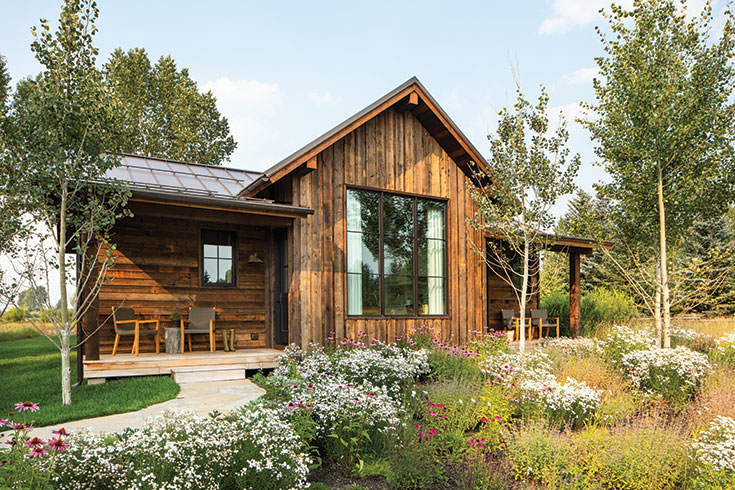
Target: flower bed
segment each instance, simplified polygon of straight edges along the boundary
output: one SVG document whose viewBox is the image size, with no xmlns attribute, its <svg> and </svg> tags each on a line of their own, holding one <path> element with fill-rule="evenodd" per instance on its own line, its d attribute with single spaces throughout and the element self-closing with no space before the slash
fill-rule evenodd
<svg viewBox="0 0 735 490">
<path fill-rule="evenodd" d="M 53 481 L 63 488 L 96 489 L 163 488 L 169 489 L 200 488 L 220 489 L 225 488 L 293 489 L 307 488 L 309 458 L 303 453 L 303 444 L 293 429 L 272 410 L 261 406 L 254 410 L 243 411 L 237 416 L 225 418 L 205 418 L 179 412 L 167 412 L 149 421 L 144 428 L 111 435 L 83 433 L 70 439 L 70 449 L 59 456 Z"/>
</svg>

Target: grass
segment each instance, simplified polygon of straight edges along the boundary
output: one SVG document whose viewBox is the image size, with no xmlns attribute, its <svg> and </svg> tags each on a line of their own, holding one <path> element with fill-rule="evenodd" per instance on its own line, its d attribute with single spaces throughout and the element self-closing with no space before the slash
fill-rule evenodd
<svg viewBox="0 0 735 490">
<path fill-rule="evenodd" d="M 9 322 L 5 323 L 0 323 L 0 342 L 10 341 L 36 337 L 41 335 L 37 329 L 27 322 Z M 50 327 L 50 325 L 43 325 L 42 328 L 46 327 Z"/>
<path fill-rule="evenodd" d="M 179 393 L 179 386 L 169 377 L 139 377 L 116 380 L 97 385 L 83 385 L 72 388 L 72 405 L 64 407 L 61 403 L 61 392 L 60 355 L 57 349 L 46 337 L 37 337 L 19 340 L 0 342 L 0 371 L 3 375 L 3 383 L 0 392 L 0 413 L 10 412 L 15 402 L 24 401 L 38 402 L 41 410 L 31 415 L 36 427 L 59 424 L 69 421 L 139 410 L 153 404 L 174 398 Z M 76 352 L 71 354 L 72 383 L 76 383 Z"/>
<path fill-rule="evenodd" d="M 731 317 L 712 318 L 700 319 L 681 319 L 674 317 L 672 320 L 672 325 L 677 327 L 694 330 L 711 336 L 714 338 L 718 338 L 729 332 L 735 330 L 735 318 Z M 653 328 L 653 319 L 637 319 L 632 322 L 632 328 Z"/>
</svg>

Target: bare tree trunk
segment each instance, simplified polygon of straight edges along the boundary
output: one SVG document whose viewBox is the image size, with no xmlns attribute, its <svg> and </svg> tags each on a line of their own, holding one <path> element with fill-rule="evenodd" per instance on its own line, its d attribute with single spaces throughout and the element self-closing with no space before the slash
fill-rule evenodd
<svg viewBox="0 0 735 490">
<path fill-rule="evenodd" d="M 71 405 L 71 379 L 70 356 L 70 335 L 68 330 L 63 329 L 60 338 L 61 350 L 60 348 L 61 358 L 61 371 L 62 393 L 62 405 Z"/>
<path fill-rule="evenodd" d="M 654 318 L 656 338 L 656 346 L 660 348 L 662 340 L 662 332 L 661 303 L 662 299 L 661 290 L 661 264 L 657 260 L 656 269 L 656 281 L 655 285 L 656 289 L 654 308 Z"/>
<path fill-rule="evenodd" d="M 665 212 L 663 190 L 662 173 L 660 163 L 658 166 L 658 196 L 659 218 L 660 246 L 661 295 L 662 295 L 663 319 L 663 344 L 665 348 L 671 348 L 670 329 L 670 303 L 668 277 L 667 262 L 666 235 Z"/>
<path fill-rule="evenodd" d="M 525 329 L 526 313 L 527 295 L 529 271 L 529 244 L 528 239 L 524 236 L 523 270 L 522 283 L 522 287 L 520 299 L 520 311 L 519 315 L 520 321 L 520 329 L 519 348 L 521 353 L 525 352 Z"/>
<path fill-rule="evenodd" d="M 61 201 L 59 213 L 58 249 L 59 275 L 61 320 L 60 335 L 59 339 L 61 355 L 62 393 L 62 405 L 71 405 L 70 357 L 69 359 L 70 347 L 70 336 L 71 328 L 69 319 L 68 304 L 68 296 L 66 284 L 66 258 L 65 254 L 66 242 L 66 219 L 67 197 L 67 189 L 64 187 L 61 194 Z"/>
</svg>

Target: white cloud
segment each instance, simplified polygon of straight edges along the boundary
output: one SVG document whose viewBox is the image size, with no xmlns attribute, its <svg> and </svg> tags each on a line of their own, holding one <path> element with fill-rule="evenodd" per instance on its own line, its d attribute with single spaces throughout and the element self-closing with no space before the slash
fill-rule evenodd
<svg viewBox="0 0 735 490">
<path fill-rule="evenodd" d="M 567 73 L 563 75 L 563 79 L 570 84 L 575 85 L 586 84 L 590 84 L 595 77 L 599 77 L 599 72 L 597 66 L 592 68 L 582 68 L 575 71 L 571 73 Z"/>
<path fill-rule="evenodd" d="M 610 0 L 554 0 L 552 15 L 544 19 L 538 30 L 539 34 L 550 34 L 565 33 L 573 27 L 584 25 L 599 21 L 601 17 L 599 12 L 602 8 L 609 12 Z M 691 18 L 698 15 L 706 4 L 708 0 L 687 0 L 686 9 L 687 16 Z M 614 3 L 630 11 L 633 5 L 633 0 L 616 0 Z M 717 0 L 712 3 L 717 4 Z"/>
<path fill-rule="evenodd" d="M 597 20 L 600 18 L 599 9 L 609 7 L 609 0 L 555 0 L 553 6 L 553 11 L 552 15 L 544 20 L 539 28 L 539 34 L 551 34 L 567 32 L 571 27 L 588 24 Z M 633 3 L 627 0 L 621 3 L 627 8 Z"/>
<path fill-rule="evenodd" d="M 256 169 L 271 165 L 269 148 L 276 140 L 278 136 L 275 120 L 278 108 L 284 99 L 284 95 L 277 83 L 271 83 L 254 80 L 232 80 L 225 76 L 213 81 L 208 81 L 202 85 L 203 90 L 211 90 L 217 100 L 218 109 L 229 121 L 231 133 L 239 145 L 232 156 L 232 163 L 242 168 Z"/>
<path fill-rule="evenodd" d="M 321 105 L 334 105 L 342 103 L 342 96 L 336 96 L 328 91 L 324 92 L 320 92 L 312 91 L 307 96 L 310 103 L 320 106 Z"/>
<path fill-rule="evenodd" d="M 567 124 L 567 128 L 570 134 L 577 133 L 583 130 L 582 126 L 575 120 L 579 117 L 585 117 L 586 113 L 579 103 L 572 103 L 570 104 L 551 107 L 548 109 L 549 125 L 549 130 L 554 131 L 558 128 L 559 120 L 559 115 L 564 118 Z"/>
</svg>

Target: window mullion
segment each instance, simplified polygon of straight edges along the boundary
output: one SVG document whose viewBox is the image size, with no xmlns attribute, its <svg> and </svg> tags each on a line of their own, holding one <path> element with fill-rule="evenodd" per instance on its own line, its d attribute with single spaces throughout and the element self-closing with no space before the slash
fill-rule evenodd
<svg viewBox="0 0 735 490">
<path fill-rule="evenodd" d="M 380 315 L 385 316 L 385 301 L 384 278 L 384 221 L 383 210 L 384 212 L 383 201 L 384 194 L 381 191 L 379 201 L 379 271 L 378 269 L 379 277 L 379 301 Z"/>
<path fill-rule="evenodd" d="M 417 220 L 417 211 L 418 199 L 414 197 L 413 208 L 413 283 L 413 315 L 418 317 L 418 258 L 417 245 L 418 239 L 417 235 L 418 231 Z"/>
</svg>

